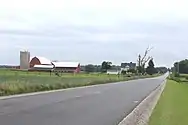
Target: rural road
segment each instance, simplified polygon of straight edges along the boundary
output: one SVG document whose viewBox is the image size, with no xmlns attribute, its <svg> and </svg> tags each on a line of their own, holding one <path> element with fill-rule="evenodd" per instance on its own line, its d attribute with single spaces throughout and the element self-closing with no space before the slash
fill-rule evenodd
<svg viewBox="0 0 188 125">
<path fill-rule="evenodd" d="M 61 92 L 57 92 L 32 96 L 13 98 L 4 100 L 0 100 L 0 124 L 3 125 L 116 125 L 128 114 L 133 110 L 136 106 L 141 101 L 165 79 L 166 75 L 154 78 L 135 80 L 110 84 L 105 84 L 97 86 L 67 90 Z"/>
</svg>

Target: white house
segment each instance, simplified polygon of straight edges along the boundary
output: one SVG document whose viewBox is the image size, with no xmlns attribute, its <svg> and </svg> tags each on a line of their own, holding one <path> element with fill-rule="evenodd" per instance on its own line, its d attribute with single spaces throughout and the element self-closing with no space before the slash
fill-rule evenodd
<svg viewBox="0 0 188 125">
<path fill-rule="evenodd" d="M 131 63 L 121 63 L 121 71 L 126 71 L 130 69 L 136 69 L 136 63 L 135 63 L 129 62 Z"/>
<path fill-rule="evenodd" d="M 112 74 L 117 75 L 121 73 L 121 71 L 119 70 L 107 70 L 107 74 Z"/>
</svg>

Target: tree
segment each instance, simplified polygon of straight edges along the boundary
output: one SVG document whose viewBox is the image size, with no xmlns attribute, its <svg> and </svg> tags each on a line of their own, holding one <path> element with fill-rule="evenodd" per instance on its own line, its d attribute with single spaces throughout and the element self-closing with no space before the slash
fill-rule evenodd
<svg viewBox="0 0 188 125">
<path fill-rule="evenodd" d="M 139 53 L 138 60 L 138 67 L 137 68 L 138 72 L 143 74 L 145 71 L 145 64 L 153 57 L 149 56 L 148 55 L 149 51 L 153 48 L 149 48 L 149 46 L 145 51 L 144 55 L 142 57 Z"/>
<path fill-rule="evenodd" d="M 89 64 L 85 66 L 85 72 L 90 73 L 90 72 L 94 72 L 95 68 L 92 64 Z"/>
<path fill-rule="evenodd" d="M 181 62 L 175 62 L 174 65 L 174 69 L 173 67 L 174 71 L 174 72 L 181 73 L 188 74 L 188 60 L 186 59 L 184 60 L 179 61 Z"/>
<path fill-rule="evenodd" d="M 161 73 L 166 73 L 168 70 L 168 68 L 164 67 L 156 67 L 155 70 L 156 68 L 156 72 Z"/>
<path fill-rule="evenodd" d="M 136 73 L 136 70 L 134 69 L 128 69 L 127 72 L 134 73 Z"/>
<path fill-rule="evenodd" d="M 149 64 L 148 62 L 148 67 L 146 69 L 146 73 L 150 75 L 152 75 L 156 73 L 156 68 L 155 70 L 153 59 L 150 59 Z"/>
<path fill-rule="evenodd" d="M 121 74 L 125 75 L 125 74 L 128 72 L 124 70 L 120 72 L 122 73 Z"/>
<path fill-rule="evenodd" d="M 168 68 L 168 71 L 171 72 L 171 70 L 172 69 Z"/>
<path fill-rule="evenodd" d="M 168 68 L 164 67 L 156 67 L 155 70 L 156 68 L 156 72 L 160 73 L 164 73 L 168 72 Z"/>
<path fill-rule="evenodd" d="M 95 71 L 93 72 L 101 72 L 101 65 L 94 65 Z"/>
<path fill-rule="evenodd" d="M 103 61 L 102 64 L 101 71 L 103 72 L 107 72 L 107 70 L 111 68 L 112 62 Z"/>
</svg>

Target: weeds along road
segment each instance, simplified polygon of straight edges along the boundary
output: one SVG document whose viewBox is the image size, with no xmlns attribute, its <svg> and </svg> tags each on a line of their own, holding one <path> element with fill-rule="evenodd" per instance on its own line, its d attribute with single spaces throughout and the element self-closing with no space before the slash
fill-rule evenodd
<svg viewBox="0 0 188 125">
<path fill-rule="evenodd" d="M 8 99 L 4 100 L 0 100 L 0 124 L 5 125 L 115 125 L 123 119 L 126 115 L 130 113 L 133 108 L 141 101 L 165 79 L 166 75 L 159 77 L 128 81 L 124 82 L 114 83 L 82 88 L 66 90 L 61 92 L 57 92 L 45 94 L 15 98 Z"/>
</svg>

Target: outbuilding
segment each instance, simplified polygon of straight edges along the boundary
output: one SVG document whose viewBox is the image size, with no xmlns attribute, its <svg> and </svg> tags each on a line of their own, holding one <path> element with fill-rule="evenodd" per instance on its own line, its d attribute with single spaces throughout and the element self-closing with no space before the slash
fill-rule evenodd
<svg viewBox="0 0 188 125">
<path fill-rule="evenodd" d="M 79 73 L 81 68 L 80 67 L 80 63 L 78 62 L 52 62 L 52 63 L 54 66 L 54 71 L 66 72 L 75 73 Z"/>
</svg>

